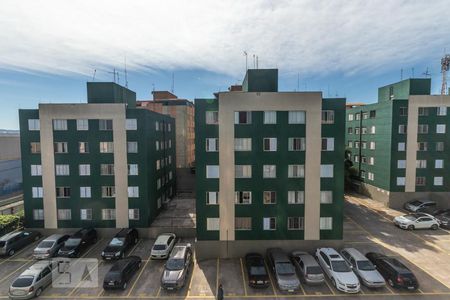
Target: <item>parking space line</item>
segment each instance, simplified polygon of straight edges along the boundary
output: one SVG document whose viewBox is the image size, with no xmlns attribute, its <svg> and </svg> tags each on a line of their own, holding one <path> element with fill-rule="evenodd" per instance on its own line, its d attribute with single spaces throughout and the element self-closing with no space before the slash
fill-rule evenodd
<svg viewBox="0 0 450 300">
<path fill-rule="evenodd" d="M 100 246 L 100 242 L 104 239 L 102 237 L 99 241 L 98 239 L 95 245 L 91 246 L 91 248 L 86 251 L 80 258 L 85 258 L 87 255 L 88 254 L 94 249 L 95 249 Z"/>
<path fill-rule="evenodd" d="M 129 252 L 127 256 L 133 255 L 132 254 L 133 252 L 141 241 L 143 239 L 139 239 L 138 241 L 134 246 Z"/>
<path fill-rule="evenodd" d="M 29 245 L 28 245 L 17 252 L 13 255 L 0 262 L 0 266 L 1 265 L 6 262 L 9 261 L 13 260 L 12 259 L 17 257 L 17 255 L 23 252 L 27 249 L 33 247 L 34 243 L 34 242 Z"/>
<path fill-rule="evenodd" d="M 97 259 L 97 262 L 94 268 L 89 271 L 84 277 L 82 277 L 81 281 L 74 287 L 68 295 L 69 297 L 72 296 L 75 291 L 76 290 L 80 287 L 84 280 L 93 272 L 96 267 L 98 271 L 98 269 L 99 265 L 104 262 L 102 261 L 99 262 Z"/>
<path fill-rule="evenodd" d="M 129 297 L 134 288 L 136 284 L 140 278 L 143 272 L 150 260 L 147 260 L 144 265 L 145 266 L 142 266 L 140 271 L 136 279 L 130 289 L 129 294 L 128 292 L 127 297 Z"/>
<path fill-rule="evenodd" d="M 218 256 L 217 260 L 216 269 L 216 288 L 215 295 L 217 298 L 218 292 L 219 278 L 220 272 L 219 274 L 220 263 L 220 259 Z"/>
<path fill-rule="evenodd" d="M 242 277 L 244 289 L 245 296 L 247 296 L 247 291 L 245 278 L 243 265 L 242 258 L 240 258 L 240 262 Z"/>
<path fill-rule="evenodd" d="M 325 278 L 325 282 L 327 286 L 334 296 L 335 294 L 336 296 L 335 290 L 334 292 L 334 287 L 331 286 L 328 282 L 329 278 L 328 280 L 326 276 Z"/>
<path fill-rule="evenodd" d="M 28 262 L 26 262 L 19 267 L 15 269 L 11 272 L 8 274 L 3 276 L 3 277 L 0 281 L 1 284 L 3 282 L 16 272 L 24 266 L 30 263 Z"/>
<path fill-rule="evenodd" d="M 160 286 L 156 295 L 156 297 L 159 297 L 160 295 L 161 290 L 161 286 Z"/>
<path fill-rule="evenodd" d="M 193 251 L 193 258 L 192 262 L 193 266 L 192 267 L 192 271 L 190 273 L 190 280 L 188 286 L 187 297 L 191 296 L 190 295 L 191 288 L 193 280 L 194 273 L 196 264 L 197 264 L 196 257 L 196 253 L 197 252 Z"/>
<path fill-rule="evenodd" d="M 394 292 L 393 290 L 387 282 L 385 286 L 387 287 L 387 289 L 392 293 L 390 294 L 395 294 L 395 290 Z"/>
<path fill-rule="evenodd" d="M 264 259 L 264 262 L 266 266 L 266 268 L 268 272 L 269 278 L 273 292 L 273 293 L 276 298 L 278 297 L 277 293 L 275 289 L 275 286 L 273 282 L 271 273 L 266 261 Z"/>
</svg>

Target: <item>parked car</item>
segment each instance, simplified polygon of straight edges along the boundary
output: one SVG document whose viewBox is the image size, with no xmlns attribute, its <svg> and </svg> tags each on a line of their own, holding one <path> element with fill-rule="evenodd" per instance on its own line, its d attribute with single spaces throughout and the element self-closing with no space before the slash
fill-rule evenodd
<svg viewBox="0 0 450 300">
<path fill-rule="evenodd" d="M 58 256 L 63 257 L 77 257 L 90 246 L 97 242 L 97 233 L 95 229 L 91 228 L 85 228 L 78 231 L 72 235 L 65 241 L 63 246 L 58 250 Z"/>
<path fill-rule="evenodd" d="M 439 209 L 436 207 L 424 207 L 426 208 L 421 208 L 417 210 L 417 212 L 429 214 L 433 216 L 434 216 L 445 213 L 450 212 L 450 209 Z"/>
<path fill-rule="evenodd" d="M 39 297 L 43 291 L 47 286 L 51 284 L 52 280 L 52 272 L 56 265 L 52 261 L 48 260 L 44 260 L 37 262 L 23 272 L 13 281 L 9 289 L 9 297 L 12 299 L 30 299 L 34 297 Z"/>
<path fill-rule="evenodd" d="M 342 257 L 335 249 L 331 248 L 318 248 L 316 252 L 316 256 L 322 268 L 333 284 L 337 289 L 346 293 L 358 293 L 360 290 L 360 284 L 358 278 L 345 261 Z"/>
<path fill-rule="evenodd" d="M 308 284 L 319 284 L 323 283 L 325 279 L 322 270 L 317 262 L 312 255 L 306 252 L 300 251 L 293 251 L 291 255 L 294 264 L 301 278 Z"/>
<path fill-rule="evenodd" d="M 129 256 L 123 259 L 120 259 L 116 262 L 114 264 L 104 277 L 103 288 L 106 289 L 120 289 L 124 290 L 128 287 L 128 283 L 132 278 L 133 276 L 141 266 L 142 262 L 140 257 L 136 256 Z"/>
<path fill-rule="evenodd" d="M 267 251 L 267 259 L 269 266 L 274 274 L 276 283 L 281 291 L 292 292 L 297 291 L 300 287 L 300 282 L 296 274 L 295 268 L 291 261 L 285 252 L 284 252 L 279 248 L 268 248 Z"/>
<path fill-rule="evenodd" d="M 375 266 L 361 253 L 357 250 L 353 248 L 345 248 L 340 251 L 342 256 L 355 273 L 359 278 L 361 283 L 370 288 L 379 288 L 385 286 L 385 281 L 381 274 L 377 271 Z"/>
<path fill-rule="evenodd" d="M 398 288 L 404 288 L 410 290 L 415 290 L 419 287 L 419 283 L 413 273 L 404 265 L 400 261 L 395 258 L 384 255 L 379 253 L 370 252 L 365 255 L 377 268 L 380 273 L 385 279 L 391 287 Z"/>
<path fill-rule="evenodd" d="M 165 259 L 169 257 L 171 251 L 175 244 L 176 240 L 176 235 L 173 233 L 163 233 L 158 236 L 151 250 L 151 258 L 154 259 Z"/>
<path fill-rule="evenodd" d="M 19 250 L 33 242 L 39 240 L 41 237 L 41 233 L 34 231 L 17 231 L 13 232 L 3 235 L 0 239 L 0 255 L 7 255 L 11 256 L 15 254 L 17 250 Z"/>
<path fill-rule="evenodd" d="M 138 231 L 134 228 L 124 228 L 119 231 L 104 249 L 101 254 L 101 257 L 106 260 L 119 259 L 125 257 L 125 253 L 131 246 L 135 245 L 138 241 Z"/>
<path fill-rule="evenodd" d="M 414 212 L 415 212 L 420 209 L 429 208 L 435 208 L 437 207 L 436 202 L 427 200 L 415 200 L 413 201 L 412 201 L 405 203 L 404 207 L 407 211 Z"/>
<path fill-rule="evenodd" d="M 255 288 L 267 288 L 270 283 L 270 279 L 266 267 L 265 263 L 264 258 L 261 254 L 255 253 L 248 253 L 245 257 L 245 264 L 247 272 L 248 282 L 249 286 Z"/>
<path fill-rule="evenodd" d="M 434 217 L 438 220 L 439 224 L 440 222 L 440 227 L 448 229 L 450 229 L 450 212 L 446 212 L 446 213 L 439 214 Z"/>
<path fill-rule="evenodd" d="M 63 245 L 65 241 L 69 238 L 69 235 L 61 234 L 53 234 L 40 242 L 33 252 L 33 257 L 36 259 L 45 259 L 53 257 L 57 254 L 59 250 Z"/>
<path fill-rule="evenodd" d="M 437 230 L 439 227 L 439 221 L 434 217 L 430 215 L 423 213 L 412 213 L 414 214 L 409 214 L 401 216 L 395 217 L 393 221 L 395 225 L 403 229 L 413 230 L 416 229 L 428 229 Z"/>
<path fill-rule="evenodd" d="M 186 245 L 177 244 L 173 249 L 169 258 L 165 266 L 161 279 L 161 287 L 165 289 L 170 290 L 179 289 L 183 287 L 187 281 L 189 272 L 191 265 L 193 259 L 192 254 L 191 244 L 184 244 Z"/>
</svg>

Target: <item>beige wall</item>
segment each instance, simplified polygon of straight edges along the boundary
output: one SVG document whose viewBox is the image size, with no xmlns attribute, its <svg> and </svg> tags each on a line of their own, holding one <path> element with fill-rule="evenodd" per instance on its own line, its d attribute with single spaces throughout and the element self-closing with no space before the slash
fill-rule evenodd
<svg viewBox="0 0 450 300">
<path fill-rule="evenodd" d="M 44 195 L 43 203 L 44 213 L 44 227 L 50 229 L 57 228 L 57 214 L 56 195 L 55 172 L 52 119 L 113 119 L 113 125 L 114 160 L 115 184 L 116 193 L 115 197 L 116 219 L 116 228 L 128 227 L 128 181 L 126 137 L 125 122 L 126 117 L 125 112 L 125 104 L 39 104 L 40 128 L 41 152 L 42 176 Z"/>
<path fill-rule="evenodd" d="M 318 240 L 320 236 L 319 224 L 320 220 L 320 175 L 321 153 L 321 119 L 322 97 L 320 92 L 289 92 L 267 93 L 229 92 L 219 93 L 219 177 L 219 188 L 220 198 L 219 205 L 220 227 L 220 240 L 234 240 L 235 201 L 234 197 L 235 189 L 235 181 L 234 132 L 234 111 L 280 111 L 299 110 L 306 111 L 306 148 L 305 171 L 305 240 Z M 252 176 L 261 176 L 261 174 L 252 174 Z"/>
<path fill-rule="evenodd" d="M 0 160 L 16 160 L 20 159 L 21 155 L 20 150 L 20 136 L 0 136 Z"/>
</svg>

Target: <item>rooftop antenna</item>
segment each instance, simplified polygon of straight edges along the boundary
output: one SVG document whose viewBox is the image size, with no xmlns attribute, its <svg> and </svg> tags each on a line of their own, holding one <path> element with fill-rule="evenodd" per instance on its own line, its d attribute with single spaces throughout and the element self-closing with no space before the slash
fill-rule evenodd
<svg viewBox="0 0 450 300">
<path fill-rule="evenodd" d="M 246 73 L 248 69 L 248 53 L 245 51 L 243 51 L 243 53 L 245 57 L 245 61 Z"/>
<path fill-rule="evenodd" d="M 124 62 L 124 66 L 125 82 L 125 87 L 128 88 L 127 72 L 127 65 L 126 60 L 126 56 L 125 54 Z"/>
<path fill-rule="evenodd" d="M 93 81 L 95 81 L 96 71 L 96 69 L 94 69 L 92 80 Z"/>
<path fill-rule="evenodd" d="M 117 73 L 115 68 L 114 67 L 113 72 L 107 72 L 111 74 L 112 73 L 113 74 L 114 82 L 115 84 L 116 82 L 116 74 L 118 74 L 118 71 Z"/>
<path fill-rule="evenodd" d="M 330 91 L 330 86 L 328 83 L 328 89 L 327 94 L 329 98 L 331 96 Z"/>
<path fill-rule="evenodd" d="M 445 54 L 443 58 L 441 58 L 441 68 L 442 78 L 441 95 L 446 95 L 447 91 L 447 73 L 450 69 L 450 54 Z"/>
<path fill-rule="evenodd" d="M 156 84 L 152 83 L 152 90 L 154 93 L 155 89 L 155 85 Z"/>
<path fill-rule="evenodd" d="M 256 58 L 255 60 L 256 57 L 254 53 L 253 55 L 253 67 L 255 70 L 256 66 Z"/>
<path fill-rule="evenodd" d="M 171 92 L 174 93 L 174 72 L 172 72 L 172 81 Z"/>
<path fill-rule="evenodd" d="M 425 78 L 427 78 L 432 75 L 429 73 L 429 68 L 427 67 L 425 72 L 424 72 L 421 74 L 425 76 Z"/>
</svg>

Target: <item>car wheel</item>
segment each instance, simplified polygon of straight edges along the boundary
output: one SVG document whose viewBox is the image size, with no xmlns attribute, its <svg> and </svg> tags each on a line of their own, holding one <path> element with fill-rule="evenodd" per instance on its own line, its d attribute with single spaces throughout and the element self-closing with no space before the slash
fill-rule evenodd
<svg viewBox="0 0 450 300">
<path fill-rule="evenodd" d="M 431 227 L 432 230 L 437 230 L 438 229 L 438 225 L 437 224 L 433 224 Z"/>
<path fill-rule="evenodd" d="M 35 297 L 39 297 L 42 293 L 42 288 L 40 288 L 36 290 Z"/>
<path fill-rule="evenodd" d="M 125 290 L 126 290 L 127 286 L 127 285 L 126 281 L 124 284 L 123 282 L 122 289 Z"/>
<path fill-rule="evenodd" d="M 388 279 L 388 284 L 392 287 L 394 287 L 394 281 L 393 283 L 392 279 Z"/>
<path fill-rule="evenodd" d="M 9 250 L 8 254 L 9 256 L 13 256 L 15 254 L 15 250 L 14 249 L 10 249 L 12 250 Z"/>
<path fill-rule="evenodd" d="M 409 230 L 414 230 L 415 229 L 414 225 L 410 225 L 406 228 Z"/>
</svg>

